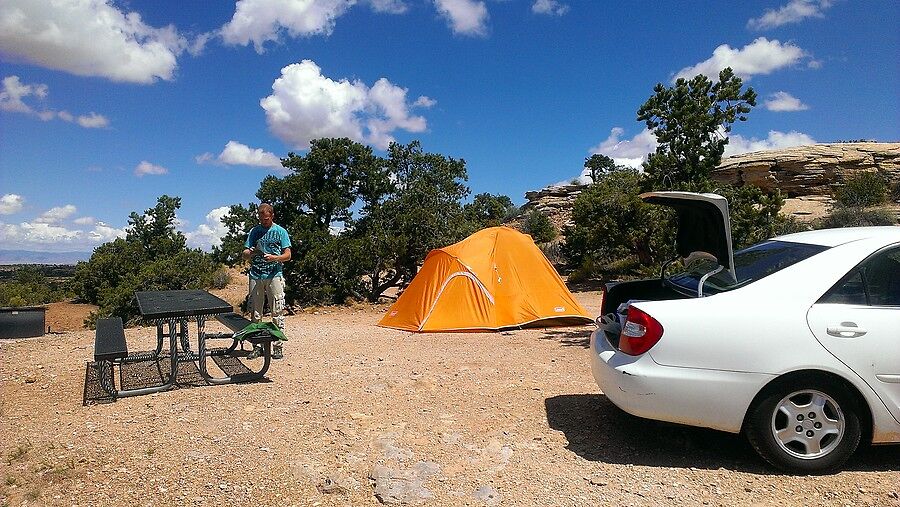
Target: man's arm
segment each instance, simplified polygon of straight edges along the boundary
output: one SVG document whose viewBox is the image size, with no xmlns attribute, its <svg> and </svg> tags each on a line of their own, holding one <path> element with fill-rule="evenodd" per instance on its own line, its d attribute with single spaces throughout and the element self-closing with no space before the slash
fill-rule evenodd
<svg viewBox="0 0 900 507">
<path fill-rule="evenodd" d="M 268 262 L 285 262 L 291 259 L 291 248 L 285 248 L 280 255 L 266 254 L 262 257 Z"/>
</svg>

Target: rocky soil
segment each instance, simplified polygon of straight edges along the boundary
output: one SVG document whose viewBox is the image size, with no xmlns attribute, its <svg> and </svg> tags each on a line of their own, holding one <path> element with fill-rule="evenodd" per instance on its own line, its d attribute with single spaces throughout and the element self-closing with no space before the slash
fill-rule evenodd
<svg viewBox="0 0 900 507">
<path fill-rule="evenodd" d="M 893 447 L 864 448 L 841 473 L 819 477 L 781 475 L 766 467 L 740 436 L 637 419 L 621 412 L 599 391 L 590 374 L 587 349 L 590 327 L 483 333 L 418 335 L 375 327 L 386 306 L 308 310 L 288 318 L 286 358 L 269 369 L 269 382 L 209 387 L 189 378 L 186 387 L 154 395 L 120 399 L 113 403 L 82 406 L 86 361 L 92 357 L 93 333 L 82 330 L 0 343 L 0 505 L 378 505 L 382 504 L 433 505 L 579 506 L 584 505 L 801 505 L 900 506 L 900 449 Z M 152 327 L 127 329 L 130 350 L 148 350 L 154 344 Z M 597 293 L 575 294 L 591 312 L 597 311 Z"/>
</svg>

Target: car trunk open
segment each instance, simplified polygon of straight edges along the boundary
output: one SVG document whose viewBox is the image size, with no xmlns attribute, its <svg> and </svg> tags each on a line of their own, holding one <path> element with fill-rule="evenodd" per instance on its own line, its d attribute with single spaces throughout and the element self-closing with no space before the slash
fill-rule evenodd
<svg viewBox="0 0 900 507">
<path fill-rule="evenodd" d="M 686 259 L 696 252 L 703 252 L 708 258 L 714 257 L 716 266 L 711 272 L 723 271 L 735 278 L 731 233 L 727 200 L 718 194 L 683 192 L 649 192 L 640 195 L 645 202 L 666 206 L 673 209 L 677 216 L 676 249 L 679 258 Z M 684 299 L 702 295 L 702 289 L 696 295 L 664 283 L 664 272 L 659 278 L 610 283 L 605 286 L 600 318 L 597 323 L 613 345 L 617 346 L 619 333 L 627 315 L 627 307 L 630 302 Z"/>
</svg>

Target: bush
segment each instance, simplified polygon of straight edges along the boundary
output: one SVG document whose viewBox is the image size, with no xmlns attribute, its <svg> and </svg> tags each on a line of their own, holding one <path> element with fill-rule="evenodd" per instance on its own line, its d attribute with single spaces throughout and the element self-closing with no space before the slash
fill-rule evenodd
<svg viewBox="0 0 900 507">
<path fill-rule="evenodd" d="M 632 169 L 624 169 L 611 172 L 600 177 L 598 182 L 581 193 L 574 203 L 572 218 L 574 225 L 565 230 L 566 243 L 562 249 L 569 267 L 575 270 L 574 277 L 582 279 L 600 275 L 634 275 L 644 267 L 657 266 L 673 256 L 674 228 L 673 215 L 665 208 L 646 204 L 639 197 L 642 182 L 640 173 Z"/>
<path fill-rule="evenodd" d="M 98 317 L 119 316 L 127 323 L 133 323 L 140 319 L 134 296 L 134 291 L 200 289 L 212 287 L 217 266 L 208 253 L 185 247 L 185 237 L 174 228 L 175 212 L 180 206 L 180 199 L 161 196 L 156 207 L 146 211 L 143 215 L 131 214 L 126 238 L 120 238 L 97 247 L 88 261 L 78 263 L 71 285 L 80 301 L 100 306 L 98 311 L 91 314 L 85 322 L 89 326 L 93 326 Z"/>
<path fill-rule="evenodd" d="M 552 265 L 557 266 L 563 264 L 565 260 L 562 251 L 563 242 L 557 238 L 551 241 L 539 244 L 538 247 L 542 253 Z"/>
<path fill-rule="evenodd" d="M 783 235 L 807 231 L 812 229 L 812 226 L 808 223 L 803 222 L 791 216 L 782 215 L 780 214 L 775 225 L 774 235 Z"/>
<path fill-rule="evenodd" d="M 32 266 L 22 266 L 14 271 L 11 281 L 0 282 L 0 307 L 5 306 L 14 307 L 38 305 L 64 300 L 72 295 L 71 291 L 67 290 L 62 283 L 54 282 L 43 275 L 40 268 Z"/>
<path fill-rule="evenodd" d="M 844 185 L 840 187 L 834 192 L 834 196 L 839 205 L 846 207 L 859 208 L 879 205 L 886 202 L 888 194 L 888 187 L 884 177 L 877 172 L 871 171 L 855 173 L 845 181 Z"/>
<path fill-rule="evenodd" d="M 545 214 L 538 210 L 533 210 L 527 214 L 520 227 L 521 232 L 530 235 L 535 243 L 539 244 L 551 241 L 558 236 L 558 232 L 550 220 Z"/>
<path fill-rule="evenodd" d="M 815 224 L 815 228 L 833 228 L 867 226 L 897 225 L 897 219 L 895 215 L 887 210 L 879 209 L 869 210 L 857 208 L 837 208 L 831 215 L 819 221 Z"/>
<path fill-rule="evenodd" d="M 231 281 L 231 276 L 226 268 L 222 267 L 218 267 L 212 275 L 211 282 L 211 287 L 215 289 L 224 289 Z"/>
<path fill-rule="evenodd" d="M 900 203 L 900 181 L 896 181 L 893 185 L 891 191 L 891 200 L 897 203 Z"/>
<path fill-rule="evenodd" d="M 750 185 L 738 186 L 725 185 L 714 191 L 728 200 L 732 237 L 732 243 L 735 251 L 763 241 L 777 235 L 787 225 L 782 222 L 786 219 L 779 212 L 783 204 L 783 200 L 777 190 L 771 193 L 763 191 L 758 187 Z"/>
</svg>

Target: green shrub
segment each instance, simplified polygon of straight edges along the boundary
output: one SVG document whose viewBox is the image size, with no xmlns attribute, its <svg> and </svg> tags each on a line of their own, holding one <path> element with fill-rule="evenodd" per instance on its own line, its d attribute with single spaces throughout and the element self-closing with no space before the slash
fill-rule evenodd
<svg viewBox="0 0 900 507">
<path fill-rule="evenodd" d="M 23 266 L 15 270 L 10 281 L 0 282 L 0 306 L 8 306 L 12 307 L 40 305 L 64 300 L 72 296 L 71 291 L 67 290 L 64 283 L 53 281 L 44 276 L 40 268 L 33 266 Z"/>
<path fill-rule="evenodd" d="M 91 328 L 99 317 L 119 316 L 127 323 L 134 323 L 140 318 L 134 295 L 134 291 L 202 289 L 212 287 L 214 275 L 218 267 L 210 255 L 199 250 L 186 248 L 183 234 L 175 230 L 175 212 L 180 206 L 180 198 L 161 196 L 155 208 L 148 209 L 143 215 L 131 214 L 126 238 L 120 238 L 97 247 L 89 260 L 78 264 L 71 285 L 80 301 L 100 306 L 98 311 L 91 314 L 85 322 Z"/>
<path fill-rule="evenodd" d="M 846 207 L 857 208 L 875 206 L 883 203 L 887 200 L 888 192 L 888 187 L 884 177 L 877 172 L 871 171 L 866 171 L 853 174 L 845 181 L 844 185 L 840 187 L 834 192 L 834 196 L 839 205 Z"/>
<path fill-rule="evenodd" d="M 891 200 L 897 203 L 900 203 L 900 180 L 893 183 L 891 191 Z"/>
<path fill-rule="evenodd" d="M 557 266 L 565 263 L 565 259 L 562 253 L 562 248 L 563 242 L 556 237 L 554 240 L 539 244 L 538 247 L 550 263 Z"/>
<path fill-rule="evenodd" d="M 896 225 L 898 220 L 895 215 L 887 210 L 877 209 L 845 208 L 836 208 L 831 215 L 819 221 L 815 224 L 815 228 L 833 228 L 867 226 Z"/>
<path fill-rule="evenodd" d="M 590 186 L 578 196 L 573 206 L 572 219 L 574 225 L 565 229 L 566 242 L 563 251 L 569 267 L 575 270 L 574 277 L 613 276 L 632 276 L 642 266 L 656 266 L 673 255 L 674 229 L 673 215 L 665 208 L 646 204 L 639 197 L 642 182 L 641 173 L 632 169 L 621 169 L 600 176 L 597 183 Z"/>
<path fill-rule="evenodd" d="M 547 216 L 542 212 L 538 210 L 533 210 L 527 214 L 520 227 L 522 232 L 531 236 L 535 243 L 539 244 L 551 241 L 558 236 L 558 232 L 553 224 Z"/>
<path fill-rule="evenodd" d="M 738 186 L 725 185 L 714 190 L 728 200 L 733 246 L 735 251 L 763 241 L 779 234 L 785 219 L 779 212 L 783 204 L 783 200 L 778 191 L 772 192 L 766 192 L 755 186 L 750 185 Z"/>
<path fill-rule="evenodd" d="M 803 222 L 792 216 L 788 216 L 779 214 L 775 226 L 774 235 L 783 235 L 800 232 L 811 230 L 812 228 L 811 224 Z"/>
<path fill-rule="evenodd" d="M 226 268 L 222 267 L 218 267 L 212 275 L 211 280 L 211 287 L 217 289 L 224 289 L 231 281 L 231 276 Z"/>
</svg>

